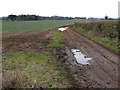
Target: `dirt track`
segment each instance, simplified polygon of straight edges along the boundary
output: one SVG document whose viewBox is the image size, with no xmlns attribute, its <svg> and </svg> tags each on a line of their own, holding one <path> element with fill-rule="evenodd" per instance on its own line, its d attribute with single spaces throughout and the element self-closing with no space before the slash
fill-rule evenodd
<svg viewBox="0 0 120 90">
<path fill-rule="evenodd" d="M 66 47 L 67 47 L 64 52 L 64 56 L 65 58 L 67 54 L 67 58 L 65 59 L 64 57 L 64 60 L 66 60 L 68 67 L 76 72 L 75 77 L 77 77 L 76 83 L 76 87 L 85 87 L 104 88 L 102 87 L 111 88 L 117 88 L 118 86 L 118 56 L 101 46 L 92 41 L 80 34 L 70 29 L 63 32 L 62 33 L 63 36 L 65 40 Z M 41 31 L 37 30 L 39 31 L 28 31 L 21 33 L 17 33 L 9 35 L 4 35 L 3 40 L 3 54 L 9 54 L 18 51 L 27 51 L 40 53 L 44 47 L 44 46 L 48 44 L 50 36 L 52 35 L 51 31 Z M 72 54 L 70 50 L 70 49 L 75 48 L 80 49 L 80 51 L 84 54 L 88 56 L 86 57 L 91 57 L 92 59 L 89 63 L 91 64 L 89 65 L 83 65 L 76 63 L 75 64 L 75 59 Z"/>
<path fill-rule="evenodd" d="M 91 57 L 92 59 L 93 60 L 89 61 L 90 65 L 83 65 L 77 64 L 76 66 L 80 66 L 77 71 L 78 75 L 82 75 L 81 74 L 85 77 L 90 81 L 93 82 L 97 82 L 91 87 L 98 87 L 103 88 L 101 87 L 113 88 L 117 88 L 118 86 L 118 56 L 115 54 L 109 51 L 101 46 L 90 40 L 82 35 L 81 35 L 74 31 L 69 29 L 69 30 L 64 31 L 62 34 L 65 39 L 65 42 L 66 44 L 70 49 L 75 48 L 80 50 L 83 54 L 87 55 L 87 57 Z M 87 82 L 83 82 L 87 84 L 87 83 L 91 84 L 90 83 L 86 81 Z M 79 82 L 81 80 L 80 78 Z M 72 65 L 74 66 L 76 65 Z M 98 85 L 95 85 L 96 84 Z"/>
</svg>

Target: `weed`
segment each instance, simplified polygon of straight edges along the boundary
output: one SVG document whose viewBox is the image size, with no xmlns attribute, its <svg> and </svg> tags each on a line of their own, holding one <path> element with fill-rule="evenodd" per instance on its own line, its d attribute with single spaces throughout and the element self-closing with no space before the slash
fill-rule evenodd
<svg viewBox="0 0 120 90">
<path fill-rule="evenodd" d="M 76 23 L 74 26 L 74 30 L 88 37 L 88 38 L 92 38 L 90 39 L 100 42 L 102 44 L 103 44 L 108 47 L 116 51 L 120 51 L 120 50 L 119 46 L 120 47 L 118 39 L 118 34 L 117 25 L 118 23 L 113 21 L 111 22 L 104 22 L 90 23 Z"/>
</svg>

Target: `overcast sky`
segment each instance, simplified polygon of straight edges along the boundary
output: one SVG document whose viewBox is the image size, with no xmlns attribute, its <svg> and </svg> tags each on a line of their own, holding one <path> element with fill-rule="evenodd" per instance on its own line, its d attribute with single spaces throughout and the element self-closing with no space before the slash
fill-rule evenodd
<svg viewBox="0 0 120 90">
<path fill-rule="evenodd" d="M 2 0 L 0 3 L 1 3 L 0 8 L 0 17 L 2 16 L 6 16 L 10 14 L 17 14 L 15 15 L 24 14 L 34 14 L 42 16 L 51 16 L 55 15 L 62 16 L 81 17 L 104 17 L 105 15 L 109 15 L 107 16 L 117 18 L 118 16 L 118 1 L 120 1 L 120 0 Z"/>
</svg>

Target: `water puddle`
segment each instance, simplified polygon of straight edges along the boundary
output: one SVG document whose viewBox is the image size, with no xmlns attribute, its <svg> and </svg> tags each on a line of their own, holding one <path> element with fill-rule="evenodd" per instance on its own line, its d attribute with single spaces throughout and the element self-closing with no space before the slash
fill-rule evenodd
<svg viewBox="0 0 120 90">
<path fill-rule="evenodd" d="M 69 27 L 66 27 L 62 28 L 57 29 L 60 31 L 64 31 Z"/>
<path fill-rule="evenodd" d="M 76 58 L 77 62 L 81 64 L 89 64 L 89 62 L 87 62 L 93 58 L 87 58 L 86 55 L 82 54 L 79 49 L 71 49 L 72 53 L 73 53 L 75 58 Z"/>
</svg>

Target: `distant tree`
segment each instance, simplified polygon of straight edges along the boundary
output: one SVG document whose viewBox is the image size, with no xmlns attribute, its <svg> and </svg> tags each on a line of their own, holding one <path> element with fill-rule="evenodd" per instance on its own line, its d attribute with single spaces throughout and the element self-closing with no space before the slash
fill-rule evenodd
<svg viewBox="0 0 120 90">
<path fill-rule="evenodd" d="M 7 20 L 7 17 L 1 17 L 1 20 Z"/>
<path fill-rule="evenodd" d="M 24 14 L 20 15 L 16 16 L 18 15 L 10 15 L 6 18 L 13 21 L 15 20 L 19 21 L 23 21 L 36 20 L 66 20 L 75 19 L 73 17 L 69 17 L 57 16 L 53 16 L 49 17 L 43 16 L 31 15 L 27 14 L 29 15 L 22 15 Z"/>
<path fill-rule="evenodd" d="M 9 15 L 8 18 L 9 19 L 13 21 L 17 19 L 15 18 L 18 16 L 14 15 Z"/>
<path fill-rule="evenodd" d="M 108 18 L 108 16 L 105 16 L 106 21 Z"/>
</svg>

